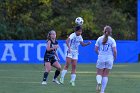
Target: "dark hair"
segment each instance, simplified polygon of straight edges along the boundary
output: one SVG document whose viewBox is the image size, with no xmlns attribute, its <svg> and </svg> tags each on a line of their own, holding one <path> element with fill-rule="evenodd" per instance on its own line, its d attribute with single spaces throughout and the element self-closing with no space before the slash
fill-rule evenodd
<svg viewBox="0 0 140 93">
<path fill-rule="evenodd" d="M 77 31 L 83 28 L 80 26 L 76 26 L 74 30 Z"/>
<path fill-rule="evenodd" d="M 104 36 L 102 44 L 105 45 L 108 40 L 108 35 L 109 37 L 112 33 L 112 28 L 110 26 L 106 26 L 105 25 L 104 29 L 103 33 L 104 31 Z"/>
</svg>

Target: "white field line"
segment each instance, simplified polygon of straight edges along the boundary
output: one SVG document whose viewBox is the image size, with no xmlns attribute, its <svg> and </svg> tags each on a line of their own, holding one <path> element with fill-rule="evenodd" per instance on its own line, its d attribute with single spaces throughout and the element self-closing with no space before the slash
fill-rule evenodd
<svg viewBox="0 0 140 93">
<path fill-rule="evenodd" d="M 111 71 L 110 73 L 116 74 L 114 73 L 121 74 L 140 74 L 140 72 L 135 72 L 121 71 Z M 42 69 L 42 71 L 28 70 L 17 70 L 19 71 L 15 70 L 10 70 L 11 73 L 11 71 L 20 72 L 27 72 L 32 73 L 30 72 L 35 73 L 43 73 L 44 71 Z M 85 74 L 95 74 L 96 73 L 96 69 L 95 71 L 76 71 L 76 73 Z M 3 69 L 1 69 L 0 72 L 9 72 L 9 70 Z M 54 73 L 56 71 L 50 71 Z M 69 70 L 68 73 L 71 73 Z"/>
<path fill-rule="evenodd" d="M 110 77 L 120 77 L 133 78 L 140 78 L 140 74 L 138 75 L 139 74 L 135 75 L 125 75 L 127 74 L 123 75 L 118 75 L 120 76 L 112 74 L 111 73 Z M 26 77 L 16 76 L 0 76 L 0 79 L 28 79 L 30 77 Z M 81 76 L 89 76 L 89 75 L 84 75 L 84 74 Z M 91 76 L 93 75 L 90 75 L 90 77 Z"/>
</svg>

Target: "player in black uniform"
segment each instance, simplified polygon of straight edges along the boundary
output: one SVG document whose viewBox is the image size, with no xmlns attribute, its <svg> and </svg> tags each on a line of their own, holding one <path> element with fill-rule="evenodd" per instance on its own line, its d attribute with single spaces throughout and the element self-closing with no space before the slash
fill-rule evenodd
<svg viewBox="0 0 140 93">
<path fill-rule="evenodd" d="M 44 62 L 45 70 L 43 78 L 43 80 L 42 84 L 45 85 L 48 83 L 46 82 L 47 80 L 48 75 L 51 70 L 51 68 L 52 66 L 56 68 L 55 74 L 53 79 L 53 83 L 54 82 L 58 84 L 60 84 L 58 80 L 57 79 L 58 75 L 59 76 L 61 69 L 61 65 L 59 63 L 59 58 L 56 52 L 56 51 L 58 47 L 58 42 L 56 40 L 56 32 L 53 30 L 52 30 L 48 33 L 47 40 L 47 46 L 46 51 L 44 57 Z"/>
</svg>

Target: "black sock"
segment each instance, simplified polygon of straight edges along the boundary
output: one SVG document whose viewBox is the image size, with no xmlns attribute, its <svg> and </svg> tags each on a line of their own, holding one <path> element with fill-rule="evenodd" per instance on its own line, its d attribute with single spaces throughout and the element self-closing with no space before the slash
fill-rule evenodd
<svg viewBox="0 0 140 93">
<path fill-rule="evenodd" d="M 44 81 L 46 81 L 48 76 L 48 72 L 44 72 L 43 82 Z"/>
<path fill-rule="evenodd" d="M 55 72 L 54 79 L 55 79 L 59 76 L 60 72 L 61 71 L 57 70 Z"/>
</svg>

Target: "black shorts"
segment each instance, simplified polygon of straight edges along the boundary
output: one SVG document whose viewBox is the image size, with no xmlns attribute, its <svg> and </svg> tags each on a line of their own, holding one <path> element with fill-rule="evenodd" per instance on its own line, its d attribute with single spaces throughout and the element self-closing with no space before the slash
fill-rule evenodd
<svg viewBox="0 0 140 93">
<path fill-rule="evenodd" d="M 55 58 L 55 56 L 49 57 L 50 56 L 46 56 L 45 58 L 44 56 L 44 64 L 45 66 L 45 62 L 50 62 L 51 64 L 51 65 L 57 61 Z"/>
</svg>

